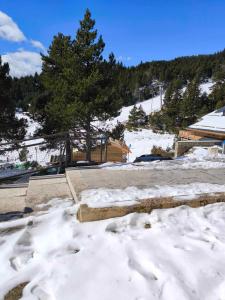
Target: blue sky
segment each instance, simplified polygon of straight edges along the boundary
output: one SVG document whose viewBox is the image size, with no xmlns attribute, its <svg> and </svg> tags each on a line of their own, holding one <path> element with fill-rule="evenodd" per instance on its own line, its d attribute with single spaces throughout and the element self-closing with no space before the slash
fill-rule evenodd
<svg viewBox="0 0 225 300">
<path fill-rule="evenodd" d="M 4 55 L 4 60 L 11 60 L 10 63 L 15 66 L 14 60 L 19 63 L 18 52 L 37 53 L 42 49 L 33 46 L 31 40 L 40 41 L 47 49 L 51 42 L 53 35 L 60 32 L 74 36 L 77 28 L 86 8 L 90 8 L 93 16 L 96 20 L 96 27 L 106 43 L 105 56 L 111 51 L 127 65 L 135 65 L 143 61 L 170 59 L 179 56 L 197 54 L 212 53 L 225 48 L 225 28 L 224 24 L 225 14 L 225 0 L 219 0 L 147 0 L 114 0 L 110 1 L 96 0 L 89 1 L 85 0 L 12 0 L 0 0 L 0 11 L 12 19 L 26 38 L 16 42 L 14 37 L 6 39 L 1 32 L 1 14 L 0 18 L 0 54 Z M 10 55 L 17 52 L 17 57 Z M 35 60 L 38 65 L 38 58 L 34 56 Z"/>
</svg>

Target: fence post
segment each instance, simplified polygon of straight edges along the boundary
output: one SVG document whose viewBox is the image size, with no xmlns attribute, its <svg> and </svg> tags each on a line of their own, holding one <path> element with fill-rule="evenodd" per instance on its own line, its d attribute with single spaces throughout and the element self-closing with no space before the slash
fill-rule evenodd
<svg viewBox="0 0 225 300">
<path fill-rule="evenodd" d="M 71 148 L 70 137 L 69 132 L 66 136 L 66 167 L 68 167 L 70 165 L 71 161 Z"/>
</svg>

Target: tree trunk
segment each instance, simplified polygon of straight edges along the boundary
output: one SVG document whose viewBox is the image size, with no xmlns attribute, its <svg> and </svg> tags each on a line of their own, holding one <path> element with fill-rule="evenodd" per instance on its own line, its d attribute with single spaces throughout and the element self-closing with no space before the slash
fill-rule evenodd
<svg viewBox="0 0 225 300">
<path fill-rule="evenodd" d="M 68 167 L 70 165 L 71 161 L 71 148 L 70 137 L 69 132 L 66 138 L 66 167 Z"/>
<path fill-rule="evenodd" d="M 91 159 L 91 125 L 89 120 L 86 125 L 86 161 L 89 161 L 90 163 Z"/>
</svg>

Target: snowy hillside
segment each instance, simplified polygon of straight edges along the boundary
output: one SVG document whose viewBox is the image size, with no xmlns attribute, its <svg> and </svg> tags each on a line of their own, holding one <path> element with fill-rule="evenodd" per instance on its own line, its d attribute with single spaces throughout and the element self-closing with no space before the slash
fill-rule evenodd
<svg viewBox="0 0 225 300">
<path fill-rule="evenodd" d="M 211 80 L 208 81 L 208 82 L 201 84 L 200 85 L 200 89 L 202 93 L 206 93 L 208 95 L 212 92 L 212 88 L 214 84 L 215 83 Z"/>
<path fill-rule="evenodd" d="M 130 132 L 126 130 L 124 136 L 126 143 L 130 148 L 131 152 L 128 159 L 129 162 L 133 162 L 135 158 L 143 154 L 150 154 L 153 147 L 153 146 L 162 147 L 163 149 L 167 149 L 168 147 L 172 148 L 174 142 L 174 138 L 175 136 L 171 134 L 161 134 L 155 133 L 151 130 L 144 129 L 140 131 L 134 131 Z"/>
<path fill-rule="evenodd" d="M 132 146 L 130 148 L 132 153 L 129 156 L 128 161 L 131 162 L 137 157 L 143 154 L 150 154 L 152 149 L 154 145 L 165 149 L 168 147 L 172 148 L 174 141 L 174 135 L 168 134 L 157 134 L 150 130 L 145 129 L 140 131 L 134 131 L 130 132 L 126 130 L 125 133 L 125 141 L 128 146 Z M 155 97 L 139 103 L 137 105 L 141 105 L 146 114 L 150 114 L 159 111 L 161 108 L 161 104 L 160 95 Z M 111 126 L 116 124 L 118 121 L 124 123 L 128 120 L 129 114 L 133 106 L 123 107 L 119 116 L 111 121 Z M 214 82 L 210 81 L 209 82 L 201 84 L 200 87 L 202 93 L 207 92 L 205 93 L 210 94 L 213 83 Z"/>
<path fill-rule="evenodd" d="M 137 106 L 141 105 L 146 114 L 148 114 L 148 115 L 161 109 L 161 102 L 159 94 L 158 96 L 154 97 L 139 103 L 137 103 Z M 132 106 L 124 107 L 122 109 L 120 115 L 113 120 L 115 124 L 117 121 L 122 123 L 127 121 L 128 119 L 129 114 L 134 105 L 130 105 Z"/>
<path fill-rule="evenodd" d="M 160 111 L 161 107 L 161 102 L 160 95 L 157 96 L 136 104 L 137 106 L 141 105 L 146 114 L 148 115 L 155 112 Z M 118 122 L 116 121 L 123 123 L 127 121 L 128 119 L 129 114 L 134 105 L 130 105 L 132 106 L 123 107 L 121 111 L 119 116 L 115 118 L 111 121 L 114 125 Z M 214 83 L 212 81 L 208 81 L 208 82 L 200 84 L 200 89 L 203 94 L 204 92 L 210 95 L 212 87 Z M 162 103 L 163 105 L 163 100 L 165 95 L 164 93 L 162 96 Z M 184 90 L 185 92 L 185 87 Z"/>
</svg>

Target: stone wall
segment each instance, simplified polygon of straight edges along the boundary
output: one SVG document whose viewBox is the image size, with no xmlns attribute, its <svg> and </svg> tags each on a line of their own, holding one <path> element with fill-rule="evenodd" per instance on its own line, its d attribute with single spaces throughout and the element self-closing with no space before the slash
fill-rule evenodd
<svg viewBox="0 0 225 300">
<path fill-rule="evenodd" d="M 195 140 L 188 140 L 186 141 L 177 141 L 175 145 L 175 157 L 181 156 L 182 155 L 186 152 L 193 147 L 199 146 L 202 147 L 210 147 L 216 145 L 221 145 L 222 141 L 218 140 L 203 141 Z"/>
</svg>

